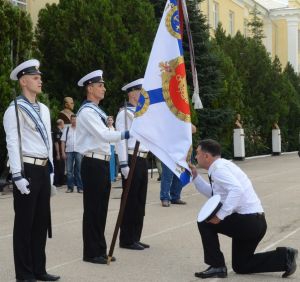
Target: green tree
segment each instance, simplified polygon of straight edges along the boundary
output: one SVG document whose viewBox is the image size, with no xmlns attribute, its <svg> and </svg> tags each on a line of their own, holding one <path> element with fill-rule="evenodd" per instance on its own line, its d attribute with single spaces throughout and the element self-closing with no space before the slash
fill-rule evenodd
<svg viewBox="0 0 300 282">
<path fill-rule="evenodd" d="M 0 91 L 1 95 L 0 112 L 0 124 L 1 122 L 0 131 L 0 174 L 4 167 L 6 155 L 6 150 L 4 149 L 6 146 L 4 129 L 2 125 L 3 123 L 3 115 L 7 107 L 14 96 L 13 89 L 17 86 L 9 79 L 9 75 L 12 69 L 19 63 L 26 59 L 28 59 L 31 53 L 33 33 L 32 32 L 32 24 L 29 16 L 27 13 L 4 0 L 0 0 Z"/>
<path fill-rule="evenodd" d="M 45 9 L 40 11 L 36 32 L 37 45 L 42 63 L 42 68 L 44 73 L 45 89 L 50 98 L 51 106 L 57 109 L 65 96 L 72 96 L 79 104 L 83 99 L 84 95 L 77 85 L 77 81 L 84 75 L 96 69 L 102 69 L 104 73 L 104 78 L 106 82 L 107 96 L 103 104 L 109 114 L 116 114 L 125 97 L 120 89 L 122 85 L 144 75 L 149 53 L 154 36 L 154 29 L 155 21 L 153 7 L 145 0 L 122 1 L 118 0 L 93 0 L 89 1 L 77 0 L 61 0 L 59 4 L 47 5 Z"/>
<path fill-rule="evenodd" d="M 300 122 L 300 78 L 298 74 L 294 70 L 291 64 L 289 62 L 285 68 L 283 73 L 285 77 L 291 85 L 293 87 L 289 93 L 289 99 L 287 102 L 289 106 L 287 119 L 282 122 L 287 127 L 286 134 L 289 138 L 288 146 L 287 150 L 291 151 L 294 150 L 299 150 L 299 144 Z"/>
<path fill-rule="evenodd" d="M 256 42 L 261 44 L 262 43 L 262 39 L 265 37 L 263 29 L 264 25 L 262 19 L 261 13 L 259 11 L 257 7 L 257 5 L 255 5 L 253 9 L 250 13 L 250 15 L 252 18 L 250 22 L 248 23 L 248 27 L 250 30 L 252 37 Z"/>
</svg>

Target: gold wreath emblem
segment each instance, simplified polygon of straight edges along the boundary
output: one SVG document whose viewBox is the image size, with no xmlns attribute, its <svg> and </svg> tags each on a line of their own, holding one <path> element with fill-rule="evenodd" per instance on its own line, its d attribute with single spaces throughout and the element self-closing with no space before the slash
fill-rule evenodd
<svg viewBox="0 0 300 282">
<path fill-rule="evenodd" d="M 181 99 L 188 105 L 189 103 L 187 88 L 186 81 L 186 77 L 178 73 L 176 73 L 176 69 L 179 65 L 184 63 L 184 58 L 181 56 L 168 62 L 161 62 L 159 65 L 161 69 L 162 79 L 162 86 L 163 94 L 165 101 L 172 113 L 176 115 L 180 120 L 187 122 L 191 121 L 190 113 L 188 114 L 183 112 L 174 105 L 172 98 L 170 94 L 170 83 L 171 79 L 175 77 L 176 79 Z"/>
<path fill-rule="evenodd" d="M 138 111 L 135 112 L 135 117 L 139 117 L 141 116 L 147 111 L 150 104 L 150 100 L 148 92 L 143 89 L 141 90 L 141 94 L 144 98 L 144 102 L 142 105 L 139 101 L 137 106 L 138 110 Z"/>
<path fill-rule="evenodd" d="M 180 24 L 179 15 L 178 15 L 173 18 L 174 15 L 178 10 L 177 6 L 173 5 L 171 5 L 171 9 L 168 12 L 165 21 L 166 27 L 170 34 L 174 37 L 178 39 L 181 39 L 181 34 L 177 32 L 180 30 Z M 172 26 L 172 20 L 176 22 L 176 27 L 177 31 L 174 30 Z"/>
<path fill-rule="evenodd" d="M 191 145 L 187 155 L 186 161 L 187 163 L 191 163 L 192 161 L 191 157 L 192 159 L 192 155 L 193 149 L 192 145 Z"/>
</svg>

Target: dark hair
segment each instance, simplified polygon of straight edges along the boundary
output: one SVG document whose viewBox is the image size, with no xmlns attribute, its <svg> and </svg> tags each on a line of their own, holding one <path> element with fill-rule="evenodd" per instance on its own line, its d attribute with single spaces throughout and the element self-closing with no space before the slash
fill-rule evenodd
<svg viewBox="0 0 300 282">
<path fill-rule="evenodd" d="M 202 151 L 207 152 L 205 153 L 210 153 L 213 157 L 217 156 L 221 156 L 221 146 L 217 141 L 210 139 L 205 139 L 201 141 L 200 142 L 198 146 L 200 146 Z"/>
<path fill-rule="evenodd" d="M 73 114 L 69 117 L 72 118 L 76 118 L 76 114 Z"/>
</svg>

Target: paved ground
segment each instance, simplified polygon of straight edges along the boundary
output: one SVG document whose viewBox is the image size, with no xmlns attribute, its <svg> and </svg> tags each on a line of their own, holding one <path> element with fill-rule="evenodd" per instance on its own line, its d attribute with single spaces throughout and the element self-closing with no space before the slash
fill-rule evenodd
<svg viewBox="0 0 300 282">
<path fill-rule="evenodd" d="M 77 193 L 69 194 L 64 193 L 66 189 L 60 189 L 58 194 L 52 200 L 53 232 L 55 237 L 47 242 L 47 266 L 49 273 L 58 274 L 62 277 L 61 282 L 94 282 L 98 281 L 163 282 L 174 281 L 178 282 L 201 281 L 194 277 L 194 272 L 205 269 L 202 247 L 196 224 L 196 216 L 201 205 L 205 202 L 205 198 L 196 191 L 192 185 L 185 188 L 181 196 L 188 204 L 184 206 L 172 206 L 168 208 L 161 207 L 159 199 L 159 182 L 155 181 L 158 175 L 154 175 L 149 184 L 146 213 L 143 236 L 143 241 L 150 244 L 152 248 L 142 251 L 133 251 L 121 249 L 117 246 L 114 254 L 118 260 L 109 266 L 105 265 L 94 265 L 82 261 L 82 242 L 81 233 L 82 211 L 82 195 Z M 269 227 L 265 237 L 259 246 L 258 251 L 270 250 L 280 246 L 292 246 L 300 249 L 300 160 L 296 153 L 274 157 L 268 157 L 248 160 L 236 163 L 248 173 L 252 180 L 260 197 L 264 207 Z M 12 237 L 13 217 L 12 196 L 9 191 L 8 194 L 0 196 L 0 282 L 14 281 L 14 273 L 12 251 Z M 226 258 L 229 271 L 228 281 L 271 281 L 282 281 L 281 273 L 250 275 L 237 275 L 231 271 L 231 241 L 222 236 L 220 239 L 223 252 Z M 121 189 L 113 187 L 108 213 L 106 237 L 109 246 L 116 220 L 120 199 Z M 295 281 L 300 281 L 300 267 L 298 272 L 288 280 Z M 207 279 L 206 281 L 221 281 L 221 279 Z"/>
</svg>

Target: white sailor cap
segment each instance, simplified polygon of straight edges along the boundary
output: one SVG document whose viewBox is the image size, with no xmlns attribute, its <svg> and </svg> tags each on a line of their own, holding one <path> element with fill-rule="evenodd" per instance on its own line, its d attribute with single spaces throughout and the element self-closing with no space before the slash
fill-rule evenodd
<svg viewBox="0 0 300 282">
<path fill-rule="evenodd" d="M 81 78 L 78 82 L 78 86 L 86 86 L 93 83 L 104 83 L 103 77 L 103 71 L 101 70 L 96 70 L 88 74 Z"/>
<path fill-rule="evenodd" d="M 222 206 L 221 199 L 220 195 L 218 195 L 216 194 L 209 198 L 206 202 L 202 207 L 198 215 L 197 221 L 199 222 L 208 221 L 213 218 L 216 214 L 221 208 Z"/>
<path fill-rule="evenodd" d="M 142 89 L 143 81 L 144 83 L 144 78 L 139 78 L 141 79 L 138 79 L 122 87 L 121 91 L 126 91 L 128 93 L 135 90 L 140 90 Z"/>
<path fill-rule="evenodd" d="M 35 59 L 31 59 L 24 62 L 19 65 L 11 72 L 10 77 L 11 80 L 18 80 L 24 75 L 33 75 L 37 74 L 41 75 L 42 74 L 39 70 L 40 63 L 39 61 Z"/>
</svg>

